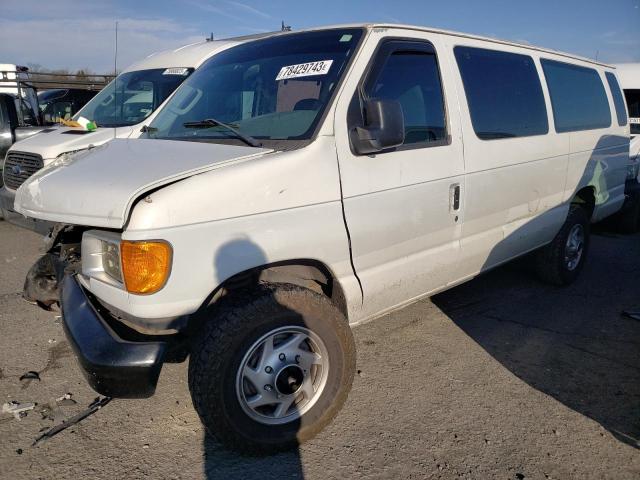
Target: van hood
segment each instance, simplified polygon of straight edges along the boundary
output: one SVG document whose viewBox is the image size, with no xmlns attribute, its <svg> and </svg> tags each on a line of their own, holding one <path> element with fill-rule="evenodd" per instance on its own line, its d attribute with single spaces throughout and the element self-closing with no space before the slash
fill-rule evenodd
<svg viewBox="0 0 640 480">
<path fill-rule="evenodd" d="M 50 127 L 44 129 L 41 134 L 21 141 L 13 146 L 10 151 L 26 152 L 40 155 L 43 159 L 45 165 L 49 163 L 63 153 L 72 152 L 86 149 L 92 146 L 97 146 L 116 138 L 128 138 L 133 131 L 131 127 L 109 128 L 100 128 L 91 132 L 87 132 L 77 128 L 61 127 Z"/>
<path fill-rule="evenodd" d="M 109 228 L 123 228 L 133 204 L 141 195 L 164 185 L 232 163 L 256 157 L 267 153 L 272 150 L 250 147 L 180 141 L 141 139 L 117 139 L 89 150 L 61 157 L 32 176 L 17 190 L 14 205 L 14 210 L 28 217 L 55 222 Z"/>
</svg>

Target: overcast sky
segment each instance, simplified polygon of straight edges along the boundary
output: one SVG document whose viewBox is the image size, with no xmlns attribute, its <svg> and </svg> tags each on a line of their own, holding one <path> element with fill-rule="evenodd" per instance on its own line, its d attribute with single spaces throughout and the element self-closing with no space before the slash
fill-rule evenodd
<svg viewBox="0 0 640 480">
<path fill-rule="evenodd" d="M 387 22 L 416 24 L 456 30 L 519 41 L 569 52 L 609 62 L 640 62 L 640 0 L 537 0 L 525 2 L 516 0 L 393 0 L 324 0 L 320 1 L 306 0 L 175 0 L 0 0 L 0 63 L 39 64 L 48 68 L 88 68 L 99 73 L 112 72 L 114 55 L 114 23 L 119 21 L 119 48 L 118 65 L 122 68 L 154 52 L 202 40 L 211 32 L 218 38 L 280 29 L 281 19 L 296 29 L 306 27 L 349 22 Z"/>
</svg>

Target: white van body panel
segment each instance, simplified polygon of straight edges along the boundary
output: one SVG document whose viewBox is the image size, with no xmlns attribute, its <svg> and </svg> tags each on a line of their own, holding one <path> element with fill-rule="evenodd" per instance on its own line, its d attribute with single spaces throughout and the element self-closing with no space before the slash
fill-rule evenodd
<svg viewBox="0 0 640 480">
<path fill-rule="evenodd" d="M 130 295 L 123 287 L 86 275 L 80 280 L 101 301 L 152 326 L 155 319 L 194 313 L 226 279 L 248 269 L 279 262 L 316 261 L 326 266 L 343 291 L 350 323 L 359 323 L 456 284 L 551 241 L 562 225 L 577 191 L 592 191 L 595 196 L 594 220 L 617 210 L 622 205 L 630 128 L 616 125 L 613 101 L 603 75 L 612 68 L 551 51 L 450 32 L 393 25 L 369 26 L 362 44 L 311 143 L 299 149 L 280 153 L 246 148 L 222 153 L 226 146 L 142 139 L 110 143 L 108 148 L 85 154 L 75 164 L 39 178 L 37 188 L 28 181 L 21 189 L 20 207 L 36 218 L 57 214 L 59 219 L 93 218 L 87 225 L 123 227 L 122 240 L 164 239 L 172 245 L 174 254 L 171 274 L 164 288 L 151 295 Z M 348 106 L 381 40 L 392 38 L 429 41 L 438 58 L 444 93 L 449 143 L 427 148 L 400 149 L 369 155 L 356 155 L 351 151 L 347 128 Z M 474 132 L 460 74 L 452 49 L 458 44 L 525 54 L 533 57 L 541 82 L 550 127 L 547 135 L 481 141 Z M 555 133 L 550 99 L 540 61 L 542 57 L 596 68 L 602 78 L 612 115 L 611 127 L 581 132 Z M 116 218 L 97 220 L 97 208 L 88 204 L 93 194 L 79 191 L 73 205 L 38 198 L 62 183 L 71 182 L 75 170 L 90 179 L 86 162 L 94 155 L 103 159 L 94 163 L 107 164 L 106 153 L 125 144 L 137 153 L 116 152 L 127 157 L 117 163 L 123 167 L 139 162 L 158 168 L 158 176 L 128 171 L 127 188 L 101 197 L 103 216 Z M 460 188 L 460 209 L 451 210 L 451 193 L 456 185 Z M 174 163 L 192 156 L 203 163 L 182 169 Z M 95 181 L 103 189 L 120 178 L 110 173 L 108 179 Z M 154 189 L 147 201 L 136 201 L 149 187 Z"/>
<path fill-rule="evenodd" d="M 34 215 L 43 220 L 108 228 L 122 228 L 126 222 L 132 203 L 144 193 L 158 187 L 220 166 L 229 161 L 236 161 L 260 155 L 270 150 L 237 146 L 217 145 L 214 152 L 208 145 L 200 143 L 140 139 L 136 141 L 117 139 L 98 147 L 77 153 L 42 169 L 31 177 L 17 190 L 15 203 L 18 213 L 28 217 Z"/>
<path fill-rule="evenodd" d="M 389 38 L 399 38 L 406 34 L 401 29 L 373 29 L 367 40 L 336 104 L 334 128 L 342 178 L 345 214 L 351 236 L 355 267 L 363 286 L 364 300 L 356 319 L 365 319 L 420 295 L 446 285 L 454 278 L 459 264 L 460 248 L 459 242 L 463 219 L 461 213 L 450 211 L 450 188 L 459 183 L 464 190 L 464 170 L 462 140 L 455 92 L 448 92 L 445 100 L 452 132 L 450 145 L 358 156 L 352 154 L 349 142 L 347 123 L 347 108 L 380 41 Z M 429 41 L 438 52 L 443 46 L 443 36 L 414 31 L 412 39 Z M 440 66 L 443 83 L 448 84 L 453 76 L 447 64 Z"/>
<path fill-rule="evenodd" d="M 337 163 L 333 137 L 320 137 L 309 146 L 296 151 L 270 154 L 258 153 L 239 162 L 231 162 L 163 188 L 151 194 L 149 200 L 136 203 L 122 238 L 126 240 L 146 240 L 162 238 L 171 244 L 174 258 L 171 277 L 163 289 L 151 296 L 129 295 L 125 290 L 92 278 L 85 279 L 91 291 L 108 304 L 141 319 L 175 316 L 195 311 L 216 287 L 235 274 L 257 266 L 295 259 L 313 260 L 326 266 L 340 283 L 348 305 L 354 308 L 361 304 L 360 291 L 350 266 L 348 241 L 342 217 Z M 137 140 L 130 143 L 166 144 L 188 155 L 183 142 Z M 197 144 L 199 148 L 212 154 L 219 149 L 229 148 L 252 151 L 256 149 Z M 243 247 L 243 242 L 259 246 L 259 250 Z M 295 247 L 289 240 L 296 238 Z"/>
</svg>

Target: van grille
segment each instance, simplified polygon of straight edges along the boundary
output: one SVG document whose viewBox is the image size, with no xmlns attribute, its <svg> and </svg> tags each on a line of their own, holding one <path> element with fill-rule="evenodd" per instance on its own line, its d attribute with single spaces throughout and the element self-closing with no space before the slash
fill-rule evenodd
<svg viewBox="0 0 640 480">
<path fill-rule="evenodd" d="M 30 176 L 43 167 L 43 161 L 41 155 L 23 152 L 12 151 L 7 154 L 3 171 L 3 177 L 5 185 L 9 188 L 14 190 L 20 187 Z"/>
</svg>

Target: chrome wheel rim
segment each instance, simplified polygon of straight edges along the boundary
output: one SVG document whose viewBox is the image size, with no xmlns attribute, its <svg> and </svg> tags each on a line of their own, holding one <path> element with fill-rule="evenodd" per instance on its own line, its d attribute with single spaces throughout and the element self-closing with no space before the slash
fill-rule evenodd
<svg viewBox="0 0 640 480">
<path fill-rule="evenodd" d="M 565 252 L 564 256 L 565 264 L 568 270 L 571 271 L 575 270 L 579 264 L 582 258 L 584 250 L 584 246 L 585 234 L 583 225 L 579 224 L 575 224 L 571 229 L 568 236 L 565 247 Z"/>
<path fill-rule="evenodd" d="M 286 326 L 270 331 L 255 342 L 248 350 L 241 362 L 236 377 L 236 391 L 238 400 L 242 408 L 247 415 L 258 422 L 269 425 L 289 423 L 299 418 L 316 404 L 326 385 L 329 368 L 328 351 L 320 337 L 307 328 L 295 326 Z"/>
</svg>

